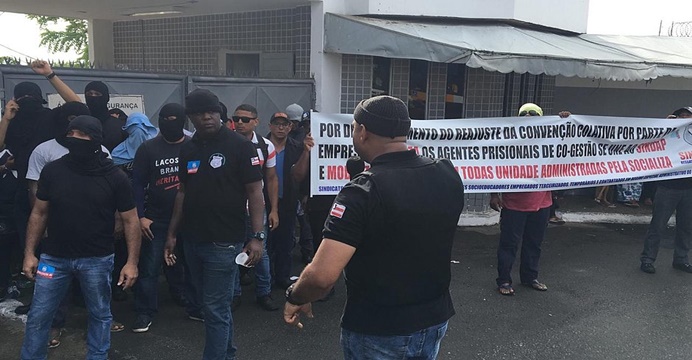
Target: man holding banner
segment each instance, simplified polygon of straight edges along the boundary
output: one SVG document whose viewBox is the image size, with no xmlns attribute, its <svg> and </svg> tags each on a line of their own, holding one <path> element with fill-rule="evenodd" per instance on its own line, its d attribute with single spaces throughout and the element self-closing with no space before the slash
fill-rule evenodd
<svg viewBox="0 0 692 360">
<path fill-rule="evenodd" d="M 372 167 L 351 180 L 338 194 L 324 226 L 324 238 L 312 262 L 303 271 L 298 281 L 287 289 L 284 316 L 286 322 L 301 328 L 300 312 L 312 317 L 311 302 L 324 297 L 345 269 L 347 300 L 341 325 L 342 329 L 341 340 L 345 359 L 356 359 L 363 355 L 363 350 L 367 345 L 369 357 L 381 359 L 401 359 L 413 356 L 429 359 L 435 358 L 449 318 L 455 314 L 449 290 L 451 250 L 457 223 L 464 204 L 463 182 L 449 160 L 437 160 L 417 155 L 415 150 L 408 150 L 406 140 L 411 124 L 406 103 L 394 97 L 380 96 L 361 101 L 354 111 L 352 126 L 352 139 L 355 150 Z"/>
</svg>

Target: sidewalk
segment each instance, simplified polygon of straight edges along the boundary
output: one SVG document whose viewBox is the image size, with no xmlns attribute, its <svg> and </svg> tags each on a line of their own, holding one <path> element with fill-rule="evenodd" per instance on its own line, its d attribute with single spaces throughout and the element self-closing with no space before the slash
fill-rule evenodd
<svg viewBox="0 0 692 360">
<path fill-rule="evenodd" d="M 652 207 L 641 204 L 639 208 L 631 208 L 617 202 L 615 208 L 609 208 L 594 202 L 593 197 L 576 195 L 566 195 L 558 201 L 560 207 L 557 211 L 562 214 L 564 220 L 569 223 L 616 224 L 649 224 L 651 217 Z M 491 226 L 499 223 L 499 212 L 491 210 L 486 213 L 463 213 L 458 226 Z M 674 216 L 669 220 L 669 225 L 675 225 L 675 218 Z"/>
</svg>

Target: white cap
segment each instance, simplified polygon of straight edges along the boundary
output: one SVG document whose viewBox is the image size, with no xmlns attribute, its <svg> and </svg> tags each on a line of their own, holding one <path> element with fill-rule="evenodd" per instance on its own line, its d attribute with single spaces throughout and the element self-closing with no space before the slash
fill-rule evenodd
<svg viewBox="0 0 692 360">
<path fill-rule="evenodd" d="M 285 109 L 285 112 L 288 116 L 288 120 L 293 121 L 301 121 L 304 110 L 301 106 L 295 103 L 290 105 Z"/>
</svg>

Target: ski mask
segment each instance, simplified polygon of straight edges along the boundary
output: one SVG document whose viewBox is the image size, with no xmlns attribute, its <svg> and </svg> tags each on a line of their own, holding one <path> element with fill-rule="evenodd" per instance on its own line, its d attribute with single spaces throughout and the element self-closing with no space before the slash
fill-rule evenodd
<svg viewBox="0 0 692 360">
<path fill-rule="evenodd" d="M 65 146 L 63 142 L 64 142 L 70 121 L 70 117 L 74 116 L 74 117 L 82 115 L 90 115 L 90 111 L 86 105 L 80 102 L 68 102 L 64 104 L 57 109 L 56 117 L 53 123 L 55 138 L 61 145 Z"/>
<path fill-rule="evenodd" d="M 80 115 L 71 121 L 67 128 L 67 132 L 74 130 L 78 130 L 88 135 L 92 140 L 87 140 L 70 137 L 66 137 L 65 144 L 69 151 L 69 157 L 76 162 L 88 166 L 98 162 L 101 152 L 101 144 L 103 137 L 101 124 L 99 120 L 89 115 Z"/>
<path fill-rule="evenodd" d="M 85 96 L 86 103 L 93 115 L 107 113 L 108 109 L 107 106 L 110 99 L 109 90 L 106 84 L 100 81 L 93 81 L 86 85 L 84 92 L 86 93 L 91 90 L 97 91 L 103 95 L 99 96 Z"/>
<path fill-rule="evenodd" d="M 183 129 L 187 118 L 184 107 L 182 105 L 174 103 L 170 103 L 163 106 L 159 113 L 159 119 L 158 123 L 160 132 L 166 141 L 171 142 L 175 142 L 181 139 L 184 135 Z M 166 118 L 175 116 L 175 120 L 166 120 Z"/>
<path fill-rule="evenodd" d="M 21 110 L 34 110 L 41 109 L 46 102 L 42 97 L 42 92 L 39 86 L 32 82 L 21 82 L 15 86 L 14 91 L 14 99 L 16 99 L 19 106 Z"/>
</svg>

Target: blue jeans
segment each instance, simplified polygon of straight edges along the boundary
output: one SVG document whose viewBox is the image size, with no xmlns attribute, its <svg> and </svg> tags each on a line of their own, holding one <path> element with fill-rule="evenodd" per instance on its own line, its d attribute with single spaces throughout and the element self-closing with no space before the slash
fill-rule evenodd
<svg viewBox="0 0 692 360">
<path fill-rule="evenodd" d="M 163 263 L 164 249 L 169 222 L 156 222 L 150 225 L 154 237 L 153 241 L 143 238 L 140 254 L 139 267 L 139 277 L 134 286 L 134 310 L 139 315 L 154 316 L 158 311 L 158 282 L 160 270 Z M 172 267 L 166 267 L 164 270 L 170 288 L 178 294 L 182 294 L 186 291 L 183 288 L 183 263 L 182 258 Z"/>
<path fill-rule="evenodd" d="M 505 208 L 501 210 L 501 218 L 500 222 L 501 232 L 497 253 L 498 263 L 498 277 L 496 281 L 498 286 L 504 283 L 512 283 L 511 272 L 520 241 L 521 243 L 520 279 L 522 283 L 529 283 L 538 278 L 539 261 L 541 253 L 541 244 L 544 238 L 549 218 L 550 208 L 547 207 L 534 212 L 529 212 L 510 210 Z"/>
<path fill-rule="evenodd" d="M 77 258 L 73 259 L 53 257 L 49 255 L 43 254 L 40 259 L 39 271 L 44 264 L 55 269 L 51 279 L 45 276 L 37 275 L 31 308 L 28 314 L 24 341 L 21 352 L 21 360 L 41 360 L 46 359 L 48 338 L 52 320 L 59 305 L 68 290 L 72 278 L 76 277 L 79 281 L 89 314 L 87 336 L 87 359 L 107 359 L 110 346 L 110 329 L 112 318 L 110 306 L 111 296 L 111 275 L 114 264 L 114 254 L 103 257 Z"/>
<path fill-rule="evenodd" d="M 658 186 L 655 193 L 652 217 L 644 242 L 644 248 L 640 259 L 642 263 L 654 263 L 657 257 L 661 237 L 673 212 L 676 212 L 676 220 L 673 264 L 684 264 L 689 262 L 688 255 L 692 233 L 692 189 L 683 190 L 671 189 L 664 186 Z"/>
<path fill-rule="evenodd" d="M 437 356 L 442 338 L 444 337 L 447 329 L 448 321 L 407 335 L 399 336 L 383 336 L 367 335 L 354 332 L 341 328 L 341 343 L 345 360 L 401 360 L 405 359 L 428 360 L 434 360 Z"/>
<path fill-rule="evenodd" d="M 233 321 L 230 306 L 233 294 L 234 282 L 238 267 L 235 263 L 235 258 L 243 247 L 243 242 L 213 243 L 198 242 L 186 239 L 185 244 L 186 252 L 185 256 L 189 267 L 193 283 L 201 285 L 201 302 L 204 315 L 206 333 L 203 360 L 235 360 L 236 349 L 233 345 Z"/>
<path fill-rule="evenodd" d="M 267 252 L 266 239 L 263 243 L 263 253 L 261 259 L 254 267 L 256 284 L 255 289 L 256 297 L 261 297 L 269 295 L 271 292 L 271 281 L 269 256 Z M 234 297 L 241 296 L 242 292 L 240 284 L 240 275 L 238 271 L 235 278 L 234 293 Z M 253 234 L 252 227 L 249 216 L 248 215 L 246 226 L 246 237 L 249 237 Z M 268 233 L 267 215 L 265 211 L 264 216 L 264 229 L 265 233 Z"/>
</svg>

